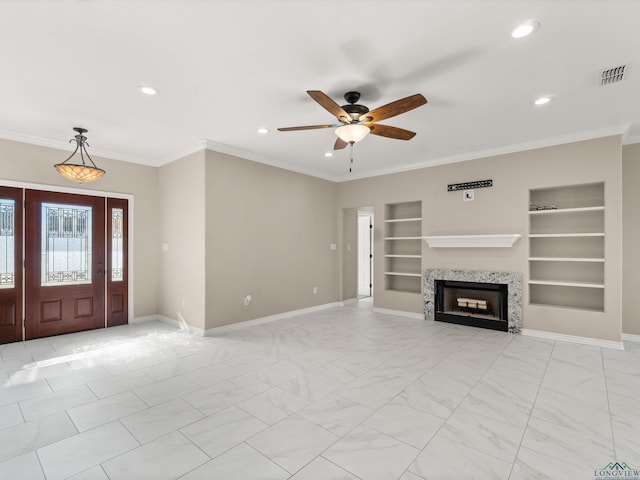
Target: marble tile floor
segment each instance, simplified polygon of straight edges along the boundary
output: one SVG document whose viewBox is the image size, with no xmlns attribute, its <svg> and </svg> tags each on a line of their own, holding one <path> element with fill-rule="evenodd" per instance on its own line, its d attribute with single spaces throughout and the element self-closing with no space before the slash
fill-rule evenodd
<svg viewBox="0 0 640 480">
<path fill-rule="evenodd" d="M 615 460 L 640 468 L 640 344 L 626 343 L 624 352 L 375 313 L 362 302 L 204 338 L 155 322 L 80 333 L 0 346 L 0 480 L 81 480 L 244 479 L 291 480 L 593 479 L 595 470 Z"/>
</svg>

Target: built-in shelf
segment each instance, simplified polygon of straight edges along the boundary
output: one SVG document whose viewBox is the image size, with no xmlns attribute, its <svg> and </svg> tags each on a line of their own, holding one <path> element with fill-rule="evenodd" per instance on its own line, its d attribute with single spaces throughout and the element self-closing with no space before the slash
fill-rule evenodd
<svg viewBox="0 0 640 480">
<path fill-rule="evenodd" d="M 425 242 L 432 248 L 511 248 L 521 236 L 520 234 L 486 234 L 484 235 L 458 235 L 436 236 L 428 236 L 424 237 Z"/>
<path fill-rule="evenodd" d="M 387 219 L 386 218 L 385 223 L 392 223 L 411 222 L 421 222 L 422 218 L 420 217 L 414 217 L 412 218 L 399 218 Z"/>
<path fill-rule="evenodd" d="M 389 241 L 402 240 L 420 240 L 423 238 L 420 236 L 406 236 L 402 237 L 386 237 L 383 239 Z"/>
<path fill-rule="evenodd" d="M 604 312 L 605 266 L 604 250 L 605 240 L 605 226 L 604 183 L 555 187 L 546 189 L 530 190 L 530 204 L 541 206 L 554 206 L 558 208 L 529 211 L 529 304 Z"/>
<path fill-rule="evenodd" d="M 397 272 L 385 272 L 385 275 L 401 276 L 412 277 L 421 277 L 422 274 L 420 273 Z"/>
<path fill-rule="evenodd" d="M 550 285 L 557 286 L 574 287 L 589 288 L 604 289 L 605 285 L 604 284 L 600 284 L 585 282 L 571 282 L 559 281 L 537 280 L 531 280 L 530 278 L 529 283 L 531 285 Z"/>
<path fill-rule="evenodd" d="M 576 257 L 531 257 L 527 260 L 535 262 L 583 262 L 604 263 L 605 259 L 603 258 Z"/>
<path fill-rule="evenodd" d="M 530 234 L 528 238 L 551 238 L 580 237 L 604 237 L 606 233 L 602 232 L 594 232 L 590 233 L 556 233 L 534 234 Z"/>
<path fill-rule="evenodd" d="M 602 211 L 606 210 L 604 206 L 596 206 L 592 207 L 584 207 L 568 208 L 537 210 L 533 210 L 529 211 L 529 215 L 544 215 L 551 214 L 574 213 L 585 212 Z"/>
<path fill-rule="evenodd" d="M 385 263 L 385 290 L 418 295 L 422 293 L 422 260 L 422 201 L 412 201 L 385 205 L 384 259 Z"/>
<path fill-rule="evenodd" d="M 528 304 L 531 306 L 547 308 L 551 307 L 554 308 L 564 309 L 577 310 L 582 310 L 588 312 L 602 312 L 602 309 L 598 307 L 590 308 L 582 305 L 578 306 L 573 306 L 559 305 L 548 303 L 541 303 L 532 301 Z"/>
</svg>

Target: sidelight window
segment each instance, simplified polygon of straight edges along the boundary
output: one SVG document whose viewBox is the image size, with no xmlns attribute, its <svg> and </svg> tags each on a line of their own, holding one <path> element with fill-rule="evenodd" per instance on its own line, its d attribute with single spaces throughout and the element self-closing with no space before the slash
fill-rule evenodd
<svg viewBox="0 0 640 480">
<path fill-rule="evenodd" d="M 123 245 L 124 233 L 123 228 L 124 216 L 124 212 L 122 208 L 112 208 L 111 211 L 112 233 L 111 262 L 111 281 L 123 281 Z"/>
<path fill-rule="evenodd" d="M 15 201 L 11 199 L 4 199 L 0 198 L 0 288 L 14 288 L 15 280 Z"/>
</svg>

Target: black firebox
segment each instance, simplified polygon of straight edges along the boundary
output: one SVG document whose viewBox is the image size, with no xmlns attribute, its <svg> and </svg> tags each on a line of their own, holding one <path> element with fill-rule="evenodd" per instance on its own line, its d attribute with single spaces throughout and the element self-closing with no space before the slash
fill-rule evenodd
<svg viewBox="0 0 640 480">
<path fill-rule="evenodd" d="M 444 280 L 435 280 L 435 320 L 457 324 L 503 331 L 508 331 L 508 284 L 500 284 L 456 281 Z"/>
</svg>

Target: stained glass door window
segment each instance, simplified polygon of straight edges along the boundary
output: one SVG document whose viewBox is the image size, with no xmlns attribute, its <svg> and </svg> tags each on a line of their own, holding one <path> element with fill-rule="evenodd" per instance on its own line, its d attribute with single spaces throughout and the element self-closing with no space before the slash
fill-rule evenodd
<svg viewBox="0 0 640 480">
<path fill-rule="evenodd" d="M 41 215 L 42 254 L 41 269 L 41 286 L 51 286 L 81 284 L 92 284 L 91 272 L 92 258 L 92 208 L 88 206 L 68 205 L 42 202 Z"/>
<path fill-rule="evenodd" d="M 123 281 L 123 226 L 124 212 L 122 208 L 111 208 L 111 215 L 112 227 L 111 258 L 112 262 L 111 277 L 112 281 Z"/>
<path fill-rule="evenodd" d="M 13 288 L 15 283 L 15 200 L 0 198 L 0 288 Z"/>
</svg>

